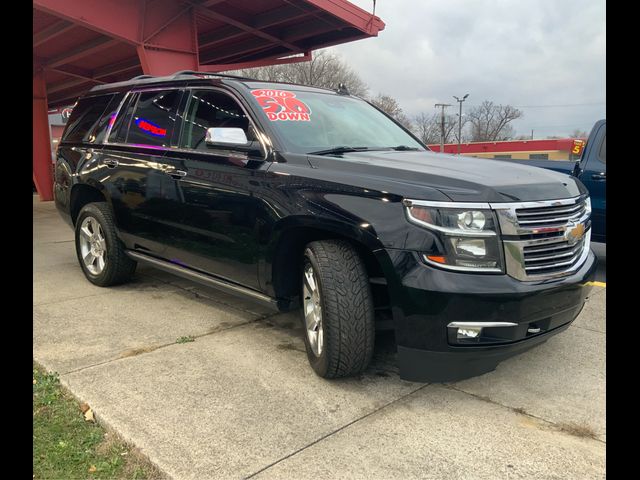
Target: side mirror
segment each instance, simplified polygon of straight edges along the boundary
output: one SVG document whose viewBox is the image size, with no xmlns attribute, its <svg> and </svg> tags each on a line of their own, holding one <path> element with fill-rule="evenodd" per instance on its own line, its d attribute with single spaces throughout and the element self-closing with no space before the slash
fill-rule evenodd
<svg viewBox="0 0 640 480">
<path fill-rule="evenodd" d="M 259 141 L 249 141 L 243 129 L 235 127 L 212 127 L 207 129 L 205 138 L 205 142 L 208 147 L 226 150 L 230 150 L 242 152 L 253 159 L 258 159 L 263 160 L 263 154 Z"/>
<path fill-rule="evenodd" d="M 243 128 L 237 128 L 213 127 L 207 129 L 205 139 L 206 145 L 214 147 L 227 147 L 231 148 L 236 147 L 247 147 L 250 143 L 247 138 Z"/>
</svg>

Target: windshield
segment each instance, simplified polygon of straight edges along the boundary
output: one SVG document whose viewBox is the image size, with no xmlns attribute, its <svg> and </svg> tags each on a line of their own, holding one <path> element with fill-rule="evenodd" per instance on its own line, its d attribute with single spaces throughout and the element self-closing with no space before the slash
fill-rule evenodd
<svg viewBox="0 0 640 480">
<path fill-rule="evenodd" d="M 258 89 L 250 91 L 267 119 L 277 130 L 285 144 L 286 149 L 294 153 L 311 153 L 337 149 L 336 154 L 352 149 L 363 150 L 380 150 L 392 148 L 425 150 L 423 146 L 401 128 L 382 113 L 361 99 L 328 93 L 310 92 L 295 90 Z"/>
</svg>

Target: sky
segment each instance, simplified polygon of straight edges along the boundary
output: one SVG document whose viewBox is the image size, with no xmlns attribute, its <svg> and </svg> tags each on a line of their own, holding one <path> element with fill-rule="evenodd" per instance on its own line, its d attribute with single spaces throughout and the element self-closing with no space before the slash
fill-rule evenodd
<svg viewBox="0 0 640 480">
<path fill-rule="evenodd" d="M 596 121 L 606 117 L 605 40 L 605 0 L 377 0 L 376 13 L 387 25 L 376 37 L 330 48 L 353 68 L 369 86 L 371 94 L 384 93 L 395 97 L 408 115 L 435 112 L 434 103 L 452 103 L 447 112 L 457 113 L 458 106 L 453 96 L 469 94 L 462 111 L 485 100 L 517 106 L 525 115 L 512 123 L 518 135 L 531 135 L 532 128 L 535 139 L 552 135 L 567 136 L 576 128 L 588 132 Z M 372 12 L 373 0 L 349 0 L 367 11 Z"/>
</svg>

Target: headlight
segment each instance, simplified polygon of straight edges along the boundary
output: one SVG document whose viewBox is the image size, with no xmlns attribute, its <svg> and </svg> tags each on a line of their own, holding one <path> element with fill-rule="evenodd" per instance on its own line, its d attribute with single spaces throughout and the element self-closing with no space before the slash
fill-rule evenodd
<svg viewBox="0 0 640 480">
<path fill-rule="evenodd" d="M 433 251 L 421 252 L 423 260 L 427 263 L 449 270 L 482 272 L 489 273 L 503 273 L 501 244 L 498 233 L 496 217 L 488 204 L 478 204 L 447 202 L 431 202 L 405 199 L 404 203 L 409 221 L 433 231 L 439 241 L 434 243 Z"/>
</svg>

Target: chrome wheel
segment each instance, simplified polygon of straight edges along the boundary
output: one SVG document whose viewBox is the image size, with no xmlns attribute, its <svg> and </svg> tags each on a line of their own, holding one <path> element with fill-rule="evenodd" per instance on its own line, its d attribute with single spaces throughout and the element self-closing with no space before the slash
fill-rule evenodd
<svg viewBox="0 0 640 480">
<path fill-rule="evenodd" d="M 306 264 L 303 276 L 303 298 L 304 296 L 303 306 L 305 322 L 309 344 L 315 356 L 319 357 L 322 353 L 324 344 L 322 318 L 322 309 L 319 286 L 314 270 L 311 264 Z"/>
<path fill-rule="evenodd" d="M 106 243 L 104 233 L 99 223 L 94 217 L 88 216 L 83 221 L 80 228 L 79 242 L 82 261 L 89 272 L 94 275 L 98 275 L 104 270 L 106 262 Z"/>
</svg>

